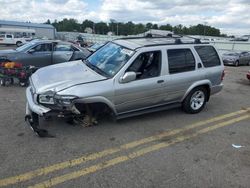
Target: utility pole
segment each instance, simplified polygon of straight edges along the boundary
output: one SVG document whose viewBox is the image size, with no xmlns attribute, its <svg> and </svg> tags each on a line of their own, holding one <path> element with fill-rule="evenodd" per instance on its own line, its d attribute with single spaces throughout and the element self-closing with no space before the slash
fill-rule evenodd
<svg viewBox="0 0 250 188">
<path fill-rule="evenodd" d="M 205 37 L 205 32 L 206 26 L 208 22 L 204 22 L 204 39 Z"/>
<path fill-rule="evenodd" d="M 117 23 L 117 37 L 118 35 L 118 21 Z"/>
<path fill-rule="evenodd" d="M 93 32 L 95 35 L 95 23 L 93 21 Z"/>
</svg>

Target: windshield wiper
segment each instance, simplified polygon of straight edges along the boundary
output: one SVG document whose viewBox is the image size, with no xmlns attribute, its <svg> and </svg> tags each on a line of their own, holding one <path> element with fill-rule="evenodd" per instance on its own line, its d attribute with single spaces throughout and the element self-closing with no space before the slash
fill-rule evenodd
<svg viewBox="0 0 250 188">
<path fill-rule="evenodd" d="M 109 76 L 107 73 L 96 66 L 92 64 L 86 59 L 83 61 L 85 61 L 87 66 L 96 72 L 102 75 L 102 76 L 106 76 L 104 77 L 110 78 L 110 74 Z"/>
</svg>

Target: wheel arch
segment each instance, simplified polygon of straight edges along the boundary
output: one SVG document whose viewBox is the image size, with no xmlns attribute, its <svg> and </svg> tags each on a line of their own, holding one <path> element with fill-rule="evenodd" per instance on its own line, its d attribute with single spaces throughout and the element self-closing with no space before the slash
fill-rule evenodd
<svg viewBox="0 0 250 188">
<path fill-rule="evenodd" d="M 16 40 L 16 45 L 24 43 L 22 41 L 18 40 L 17 42 Z"/>
<path fill-rule="evenodd" d="M 192 84 L 187 90 L 181 101 L 182 103 L 188 95 L 193 89 L 198 87 L 202 87 L 207 88 L 205 89 L 209 92 L 208 93 L 206 101 L 209 101 L 211 89 L 210 89 L 212 85 L 212 83 L 208 80 L 202 80 L 204 81 L 199 81 Z"/>
<path fill-rule="evenodd" d="M 76 104 L 101 104 L 109 108 L 109 110 L 116 115 L 117 113 L 115 108 L 112 102 L 106 98 L 105 97 L 97 96 L 99 97 L 95 97 L 83 98 L 77 99 L 73 102 Z"/>
</svg>

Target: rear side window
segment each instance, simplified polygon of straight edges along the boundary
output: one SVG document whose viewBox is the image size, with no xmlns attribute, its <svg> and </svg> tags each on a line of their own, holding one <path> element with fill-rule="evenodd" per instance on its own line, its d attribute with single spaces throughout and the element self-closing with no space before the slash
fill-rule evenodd
<svg viewBox="0 0 250 188">
<path fill-rule="evenodd" d="M 195 50 L 196 50 L 200 58 L 201 59 L 204 66 L 205 67 L 210 67 L 217 66 L 221 65 L 219 57 L 217 53 L 214 48 L 215 47 L 209 46 L 195 46 Z"/>
<path fill-rule="evenodd" d="M 6 38 L 12 38 L 12 35 L 6 35 Z"/>
<path fill-rule="evenodd" d="M 70 44 L 57 44 L 55 47 L 54 51 L 73 51 L 73 49 L 72 49 Z"/>
<path fill-rule="evenodd" d="M 169 73 L 171 74 L 185 72 L 195 70 L 195 60 L 193 55 L 190 49 L 169 49 L 171 50 L 167 50 L 169 67 Z"/>
</svg>

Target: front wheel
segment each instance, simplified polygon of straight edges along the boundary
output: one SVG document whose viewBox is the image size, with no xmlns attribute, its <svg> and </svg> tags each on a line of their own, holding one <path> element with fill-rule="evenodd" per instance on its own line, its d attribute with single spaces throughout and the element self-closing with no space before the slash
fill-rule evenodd
<svg viewBox="0 0 250 188">
<path fill-rule="evenodd" d="M 5 86 L 6 84 L 6 80 L 3 78 L 0 79 L 0 84 L 1 86 Z"/>
<path fill-rule="evenodd" d="M 184 100 L 182 104 L 183 109 L 185 112 L 193 114 L 198 113 L 203 109 L 206 103 L 208 95 L 207 89 L 203 87 L 198 87 L 194 89 L 193 89 Z"/>
<path fill-rule="evenodd" d="M 19 47 L 23 44 L 22 43 L 21 41 L 17 41 L 16 44 L 17 47 Z"/>
</svg>

